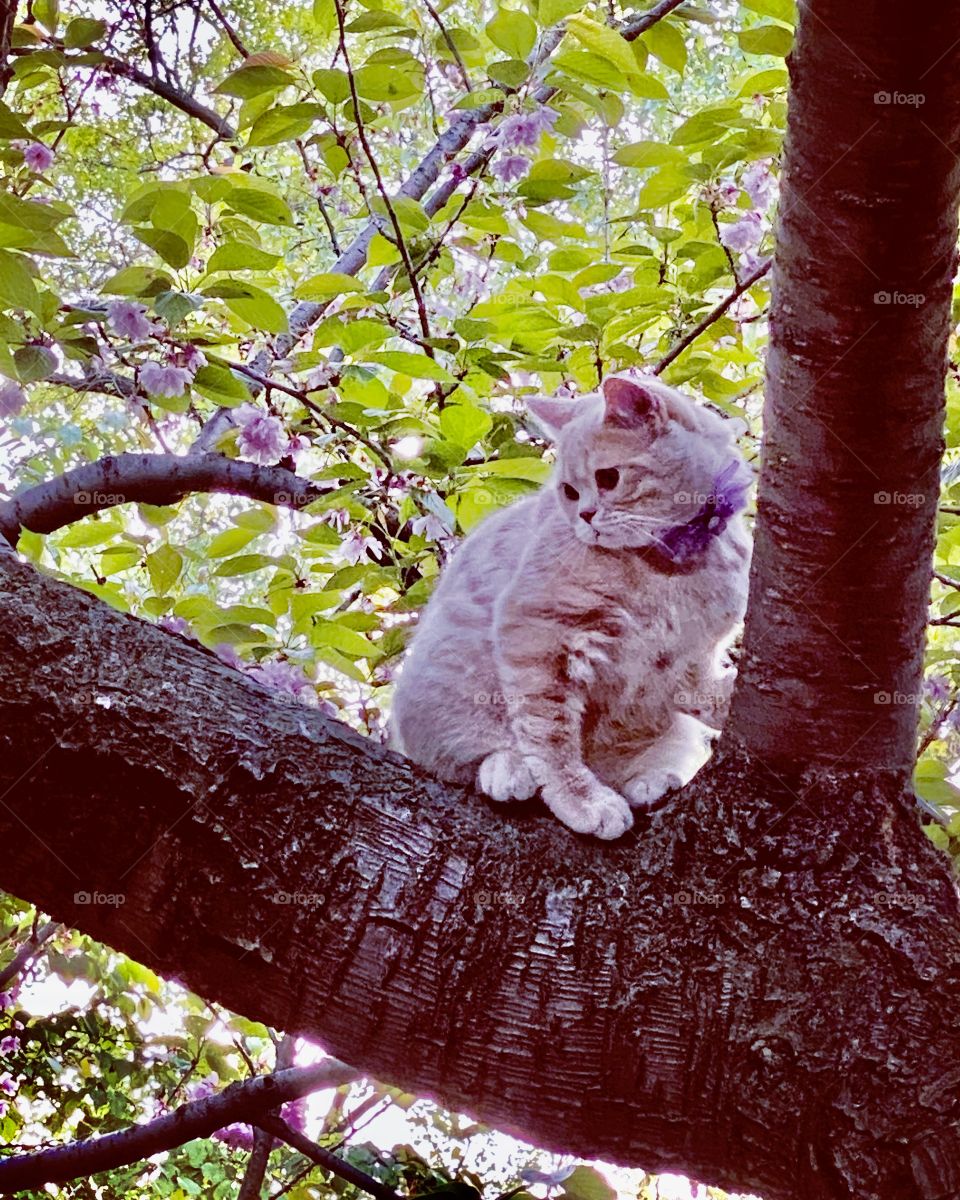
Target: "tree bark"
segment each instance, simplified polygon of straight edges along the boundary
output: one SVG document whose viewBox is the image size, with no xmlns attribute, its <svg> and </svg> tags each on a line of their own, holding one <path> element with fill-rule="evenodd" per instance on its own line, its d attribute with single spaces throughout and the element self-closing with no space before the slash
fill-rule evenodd
<svg viewBox="0 0 960 1200">
<path fill-rule="evenodd" d="M 840 0 L 805 3 L 791 60 L 791 90 L 776 253 L 755 558 L 739 685 L 733 707 L 731 734 L 775 771 L 792 771 L 797 764 L 889 770 L 906 779 L 913 765 L 942 445 L 944 384 L 960 189 L 960 76 L 957 41 L 959 6 L 943 0 L 924 6 L 921 19 L 908 20 L 894 0 L 855 4 Z"/>
</svg>

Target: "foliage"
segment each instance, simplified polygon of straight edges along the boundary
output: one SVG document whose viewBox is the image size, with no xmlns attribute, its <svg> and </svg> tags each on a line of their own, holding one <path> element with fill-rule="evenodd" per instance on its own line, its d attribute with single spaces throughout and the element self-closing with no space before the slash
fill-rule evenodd
<svg viewBox="0 0 960 1200">
<path fill-rule="evenodd" d="M 495 509 L 538 487 L 549 469 L 549 449 L 522 403 L 534 391 L 582 394 L 612 369 L 654 369 L 671 353 L 664 377 L 758 428 L 768 277 L 742 287 L 772 248 L 772 215 L 784 122 L 794 0 L 681 4 L 632 41 L 620 35 L 632 14 L 585 0 L 446 1 L 380 0 L 99 5 L 94 16 L 74 0 L 37 0 L 12 35 L 12 68 L 0 108 L 0 465 L 9 492 L 21 492 L 74 466 L 128 450 L 184 454 L 195 444 L 263 464 L 281 463 L 329 490 L 306 508 L 201 494 L 162 506 L 90 502 L 90 513 L 47 536 L 24 530 L 18 548 L 37 563 L 108 601 L 210 647 L 291 702 L 317 704 L 380 737 L 391 677 L 412 623 L 454 542 Z M 76 934 L 61 933 L 38 961 L 43 977 L 88 980 L 93 990 L 84 1007 L 42 1016 L 5 1005 L 0 1033 L 20 1039 L 15 1092 L 0 1123 L 4 1143 L 57 1141 L 121 1127 L 180 1100 L 193 1081 L 215 1076 L 218 1084 L 273 1066 L 269 1031 L 222 1013 Z M 960 666 L 950 622 L 959 610 L 960 412 L 952 379 L 935 604 L 917 786 L 952 822 L 931 834 L 947 847 L 960 830 L 952 773 Z M 63 1189 L 66 1195 L 234 1195 L 247 1157 L 220 1141 L 187 1146 L 162 1161 Z M 413 1195 L 456 1181 L 503 1187 L 517 1179 L 462 1175 L 448 1165 L 467 1153 L 453 1119 L 431 1112 L 443 1128 L 445 1165 L 353 1146 L 366 1168 Z M 274 1154 L 268 1179 L 287 1188 L 304 1162 L 288 1150 Z M 11 901 L 2 914 L 11 954 L 31 916 Z M 342 1136 L 346 1098 L 337 1096 L 322 1123 L 322 1140 Z M 286 1195 L 323 1195 L 322 1172 L 310 1171 Z M 689 336 L 723 298 L 743 293 L 695 339 Z M 468 117 L 477 129 L 451 152 L 450 140 Z"/>
</svg>

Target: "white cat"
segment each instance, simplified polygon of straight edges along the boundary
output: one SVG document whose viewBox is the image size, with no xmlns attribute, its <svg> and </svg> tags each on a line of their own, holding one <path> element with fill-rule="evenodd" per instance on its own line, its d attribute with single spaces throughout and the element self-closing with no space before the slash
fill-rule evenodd
<svg viewBox="0 0 960 1200">
<path fill-rule="evenodd" d="M 616 839 L 632 825 L 631 807 L 649 808 L 669 789 L 687 782 L 708 756 L 711 735 L 725 711 L 734 672 L 724 665 L 725 649 L 745 611 L 750 542 L 741 514 L 751 476 L 734 443 L 744 426 L 697 404 L 653 377 L 607 377 L 600 393 L 578 401 L 532 398 L 528 407 L 558 440 L 558 462 L 552 478 L 538 493 L 488 518 L 457 551 L 422 616 L 396 690 L 393 712 L 394 743 L 405 755 L 444 778 L 475 784 L 495 800 L 528 799 L 539 789 L 550 810 L 573 830 Z"/>
</svg>

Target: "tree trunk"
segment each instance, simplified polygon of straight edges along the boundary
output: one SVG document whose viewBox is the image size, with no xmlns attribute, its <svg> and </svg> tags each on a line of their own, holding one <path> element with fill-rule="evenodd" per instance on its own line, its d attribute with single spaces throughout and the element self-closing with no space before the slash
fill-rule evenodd
<svg viewBox="0 0 960 1200">
<path fill-rule="evenodd" d="M 673 803 L 615 846 L 577 838 L 538 810 L 495 809 L 300 706 L 285 705 L 181 638 L 123 615 L 7 556 L 1 559 L 0 884 L 200 993 L 276 1027 L 318 1038 L 342 1059 L 542 1144 L 761 1193 L 768 1200 L 932 1200 L 960 1195 L 960 928 L 950 865 L 925 840 L 906 789 L 916 714 L 909 705 L 874 703 L 873 692 L 917 692 L 931 542 L 958 171 L 945 145 L 959 144 L 957 4 L 933 3 L 912 23 L 890 2 L 847 7 L 838 0 L 804 4 L 792 66 L 794 84 L 776 297 L 766 449 L 744 670 L 721 753 Z M 881 90 L 925 93 L 925 106 L 873 105 Z M 873 305 L 875 291 L 924 293 L 924 304 Z M 914 503 L 874 503 L 882 491 L 924 497 Z"/>
</svg>

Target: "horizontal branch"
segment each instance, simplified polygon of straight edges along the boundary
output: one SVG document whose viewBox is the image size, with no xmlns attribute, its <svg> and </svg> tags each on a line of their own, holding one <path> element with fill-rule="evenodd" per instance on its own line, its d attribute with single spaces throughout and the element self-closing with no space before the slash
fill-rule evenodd
<svg viewBox="0 0 960 1200">
<path fill-rule="evenodd" d="M 231 124 L 214 110 L 204 105 L 189 94 L 169 83 L 139 70 L 131 64 L 120 59 L 106 56 L 100 65 L 112 75 L 123 78 L 156 95 L 188 116 L 205 124 L 225 140 L 234 141 L 238 134 Z"/>
<path fill-rule="evenodd" d="M 299 510 L 331 491 L 334 483 L 320 485 L 279 466 L 263 466 L 213 453 L 194 453 L 186 455 L 125 453 L 104 458 L 73 469 L 53 479 L 30 488 L 0 504 L 0 535 L 14 545 L 22 528 L 46 535 L 89 514 L 125 503 L 172 504 L 195 492 L 212 492 L 236 495 Z"/>
<path fill-rule="evenodd" d="M 231 1084 L 220 1094 L 184 1104 L 172 1112 L 143 1125 L 97 1137 L 0 1160 L 0 1195 L 39 1188 L 48 1183 L 62 1183 L 81 1176 L 89 1176 L 145 1159 L 161 1152 L 173 1149 L 198 1138 L 208 1137 L 219 1129 L 236 1122 L 256 1124 L 263 1115 L 289 1101 L 298 1099 L 321 1089 L 339 1087 L 358 1078 L 358 1071 L 336 1060 L 328 1059 L 312 1066 L 286 1070 Z"/>
<path fill-rule="evenodd" d="M 673 1170 L 770 1200 L 838 1200 L 837 1171 L 858 1180 L 857 1200 L 887 1200 L 906 1179 L 923 1177 L 919 1195 L 953 1194 L 930 1179 L 960 1146 L 953 1101 L 960 1072 L 960 1035 L 942 1021 L 944 1008 L 960 1002 L 957 896 L 948 866 L 919 829 L 912 803 L 864 770 L 782 782 L 732 749 L 616 845 L 577 837 L 537 806 L 492 806 L 461 788 L 441 783 L 367 738 L 301 705 L 280 702 L 203 651 L 8 556 L 0 559 L 0 887 L 236 1012 L 319 1042 L 372 1075 L 547 1147 L 655 1170 Z M 871 1029 L 871 1069 L 863 1070 L 862 1029 Z M 884 810 L 884 837 L 861 813 Z M 945 1150 L 930 1168 L 928 1146 Z"/>
</svg>

